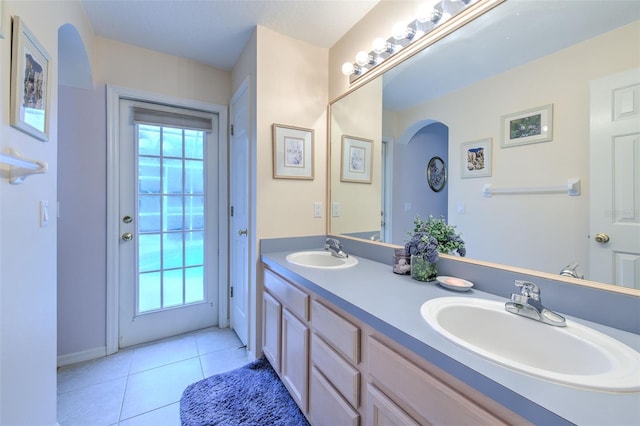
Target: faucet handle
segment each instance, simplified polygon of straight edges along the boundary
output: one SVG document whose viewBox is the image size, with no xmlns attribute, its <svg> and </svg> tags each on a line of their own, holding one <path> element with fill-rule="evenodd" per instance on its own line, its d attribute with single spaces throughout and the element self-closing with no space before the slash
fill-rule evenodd
<svg viewBox="0 0 640 426">
<path fill-rule="evenodd" d="M 515 280 L 515 285 L 521 289 L 521 295 L 532 299 L 538 301 L 540 300 L 540 291 L 538 286 L 531 282 L 522 280 Z"/>
</svg>

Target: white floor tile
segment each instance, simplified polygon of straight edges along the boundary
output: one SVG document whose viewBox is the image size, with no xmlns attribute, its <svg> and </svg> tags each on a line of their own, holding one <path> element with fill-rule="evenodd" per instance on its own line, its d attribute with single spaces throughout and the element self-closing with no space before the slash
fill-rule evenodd
<svg viewBox="0 0 640 426">
<path fill-rule="evenodd" d="M 236 348 L 244 346 L 232 329 L 212 329 L 214 330 L 199 332 L 194 334 L 197 344 L 199 354 L 202 355 L 225 349 Z"/>
<path fill-rule="evenodd" d="M 190 384 L 204 378 L 198 357 L 187 360 L 178 362 L 153 369 L 130 375 L 126 387 L 121 419 L 127 419 L 179 401 L 185 388 Z"/>
<path fill-rule="evenodd" d="M 245 348 L 233 348 L 210 353 L 209 353 L 200 357 L 203 372 L 205 378 L 217 374 L 229 371 L 243 366 L 248 363 L 247 352 Z"/>
<path fill-rule="evenodd" d="M 181 424 L 179 409 L 179 402 L 152 411 L 120 422 L 118 426 L 180 426 Z"/>
<path fill-rule="evenodd" d="M 57 387 L 58 393 L 62 393 L 96 384 L 105 382 L 128 376 L 133 351 L 129 350 L 122 350 L 116 354 L 95 360 L 62 367 L 58 371 L 57 378 L 58 382 Z"/>
<path fill-rule="evenodd" d="M 130 373 L 135 373 L 199 356 L 196 342 L 196 338 L 192 335 L 187 335 L 152 344 L 134 348 L 131 364 Z"/>
<path fill-rule="evenodd" d="M 103 383 L 102 383 L 63 393 L 58 393 L 58 423 L 62 426 L 85 426 L 89 425 L 96 426 L 107 426 L 118 422 L 125 388 L 126 377 Z"/>
</svg>

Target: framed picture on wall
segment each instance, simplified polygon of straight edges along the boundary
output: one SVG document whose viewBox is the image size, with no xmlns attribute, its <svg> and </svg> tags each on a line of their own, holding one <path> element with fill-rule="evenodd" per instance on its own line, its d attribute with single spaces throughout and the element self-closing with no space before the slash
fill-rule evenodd
<svg viewBox="0 0 640 426">
<path fill-rule="evenodd" d="M 549 104 L 541 107 L 534 108 L 516 113 L 502 116 L 502 148 L 551 141 L 553 134 L 553 105 Z"/>
<path fill-rule="evenodd" d="M 5 27 L 4 23 L 5 21 L 5 0 L 0 0 L 0 38 L 4 39 L 5 37 Z"/>
<path fill-rule="evenodd" d="M 312 180 L 314 178 L 313 157 L 313 141 L 314 131 L 310 129 L 274 124 L 272 126 L 273 150 L 273 178 L 296 179 L 308 179 Z"/>
<path fill-rule="evenodd" d="M 488 177 L 492 175 L 492 138 L 479 139 L 481 140 L 472 141 L 461 144 L 461 177 L 465 178 Z"/>
<path fill-rule="evenodd" d="M 11 92 L 10 125 L 42 141 L 48 141 L 49 115 L 50 56 L 18 16 L 13 16 L 12 41 L 11 74 Z"/>
<path fill-rule="evenodd" d="M 371 183 L 372 175 L 372 151 L 373 141 L 365 139 L 344 135 L 342 137 L 341 164 L 341 181 L 345 182 L 366 183 Z"/>
</svg>

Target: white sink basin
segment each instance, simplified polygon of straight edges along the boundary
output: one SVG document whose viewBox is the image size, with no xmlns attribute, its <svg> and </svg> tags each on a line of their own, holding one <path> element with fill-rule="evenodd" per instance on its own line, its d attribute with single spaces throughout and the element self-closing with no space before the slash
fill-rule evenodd
<svg viewBox="0 0 640 426">
<path fill-rule="evenodd" d="M 327 269 L 335 269 L 348 268 L 356 265 L 358 261 L 356 258 L 350 255 L 346 258 L 339 258 L 334 256 L 328 251 L 304 251 L 292 253 L 286 256 L 287 261 L 294 264 L 307 267 Z"/>
<path fill-rule="evenodd" d="M 518 371 L 552 381 L 584 388 L 617 392 L 629 392 L 640 391 L 640 353 L 615 339 L 588 327 L 569 320 L 566 327 L 556 327 L 516 315 L 505 311 L 503 302 L 473 298 L 453 297 L 442 297 L 425 302 L 421 308 L 421 315 L 436 331 L 453 342 L 489 360 Z"/>
</svg>

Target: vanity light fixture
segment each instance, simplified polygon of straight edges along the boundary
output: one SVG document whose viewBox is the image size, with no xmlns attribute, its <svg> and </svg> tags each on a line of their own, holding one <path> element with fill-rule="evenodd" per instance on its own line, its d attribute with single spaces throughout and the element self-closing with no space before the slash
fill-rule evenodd
<svg viewBox="0 0 640 426">
<path fill-rule="evenodd" d="M 360 51 L 356 56 L 355 63 L 345 62 L 342 67 L 342 73 L 349 78 L 351 84 L 367 71 L 375 67 L 404 48 L 432 30 L 438 25 L 458 13 L 476 0 L 428 0 L 420 5 L 417 10 L 415 19 L 408 24 L 400 22 L 395 24 L 392 30 L 392 36 L 387 39 L 380 37 L 374 39 L 371 52 Z"/>
</svg>

